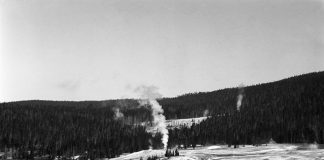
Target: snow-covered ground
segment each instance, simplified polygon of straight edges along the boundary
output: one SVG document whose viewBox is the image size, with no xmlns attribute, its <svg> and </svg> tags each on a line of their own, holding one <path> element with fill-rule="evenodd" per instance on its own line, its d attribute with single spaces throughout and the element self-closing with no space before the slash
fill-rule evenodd
<svg viewBox="0 0 324 160">
<path fill-rule="evenodd" d="M 289 160 L 293 159 L 308 160 L 324 160 L 324 149 L 316 149 L 313 145 L 291 144 L 269 144 L 267 145 L 258 146 L 258 147 L 247 145 L 244 147 L 240 146 L 240 148 L 228 148 L 227 146 L 223 145 L 209 146 L 199 147 L 195 149 L 183 149 L 179 150 L 181 156 L 177 157 L 171 157 L 170 160 L 209 160 L 229 159 L 252 160 L 257 160 L 261 159 L 266 160 L 275 160 L 280 159 Z M 115 158 L 112 160 L 123 160 L 140 159 L 141 157 L 145 160 L 147 157 L 156 155 L 162 157 L 166 151 L 162 150 L 144 150 Z"/>
<path fill-rule="evenodd" d="M 208 118 L 209 117 L 197 117 L 199 118 L 195 118 L 179 119 L 169 119 L 165 121 L 166 125 L 168 129 L 179 128 L 184 126 L 189 127 L 191 127 L 193 123 L 198 124 L 202 122 L 204 120 Z M 150 122 L 142 122 L 138 125 L 146 126 L 147 132 L 156 132 L 157 128 L 150 125 Z"/>
<path fill-rule="evenodd" d="M 153 156 L 164 157 L 165 151 L 161 149 L 162 150 L 144 150 L 128 154 L 120 156 L 121 157 L 110 159 L 113 160 L 136 160 L 134 159 L 140 160 L 138 159 L 143 158 L 143 160 L 147 159 L 147 157 Z"/>
<path fill-rule="evenodd" d="M 197 118 L 180 119 L 174 119 L 166 120 L 166 125 L 171 128 L 175 127 L 184 126 L 190 127 L 193 123 L 199 124 L 201 122 L 206 119 L 208 118 L 206 117 L 199 117 Z"/>
</svg>

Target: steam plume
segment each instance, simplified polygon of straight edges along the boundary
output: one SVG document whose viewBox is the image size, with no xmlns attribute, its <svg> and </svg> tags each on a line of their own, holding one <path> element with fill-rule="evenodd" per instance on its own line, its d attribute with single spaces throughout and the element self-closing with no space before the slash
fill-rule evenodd
<svg viewBox="0 0 324 160">
<path fill-rule="evenodd" d="M 114 118 L 115 120 L 120 119 L 124 117 L 124 115 L 120 110 L 119 108 L 115 108 L 113 109 L 115 116 L 114 114 Z"/>
<path fill-rule="evenodd" d="M 116 120 L 120 119 L 124 117 L 124 114 L 120 111 L 120 107 L 122 107 L 121 104 L 120 106 L 118 101 L 118 105 L 114 106 L 112 109 L 112 110 L 114 113 L 114 119 Z M 103 101 L 101 105 L 103 106 L 101 107 L 107 107 L 107 101 Z"/>
<path fill-rule="evenodd" d="M 241 111 L 240 110 L 242 103 L 243 98 L 244 86 L 243 84 L 240 84 L 238 88 L 239 90 L 239 94 L 237 98 L 237 107 L 236 105 L 237 111 Z"/>
<path fill-rule="evenodd" d="M 162 108 L 162 106 L 158 103 L 156 99 L 159 98 L 163 97 L 162 96 L 157 90 L 158 90 L 158 88 L 154 86 L 140 86 L 135 89 L 135 92 L 139 93 L 142 100 L 139 100 L 140 105 L 150 105 L 152 110 L 153 122 L 153 126 L 156 131 L 161 133 L 162 134 L 162 138 L 161 140 L 164 146 L 164 149 L 166 149 L 168 140 L 168 131 L 166 127 L 165 118 L 164 114 L 163 116 L 164 111 Z"/>
<path fill-rule="evenodd" d="M 204 112 L 203 116 L 206 117 L 208 116 L 209 112 L 209 110 L 207 108 Z"/>
</svg>

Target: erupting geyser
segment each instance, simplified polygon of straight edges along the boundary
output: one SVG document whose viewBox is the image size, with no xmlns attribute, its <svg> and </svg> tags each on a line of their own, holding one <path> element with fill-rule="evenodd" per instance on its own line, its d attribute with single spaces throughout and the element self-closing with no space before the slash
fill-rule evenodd
<svg viewBox="0 0 324 160">
<path fill-rule="evenodd" d="M 157 91 L 158 88 L 153 86 L 140 86 L 135 89 L 135 92 L 140 93 L 141 100 L 139 101 L 140 103 L 140 105 L 148 105 L 151 107 L 153 120 L 153 124 L 154 130 L 161 133 L 162 134 L 162 138 L 161 140 L 164 146 L 164 150 L 165 149 L 167 148 L 168 138 L 169 138 L 168 133 L 167 127 L 165 121 L 165 116 L 163 115 L 164 111 L 162 107 L 157 101 L 156 99 L 161 97 L 163 96 L 159 93 Z"/>
</svg>

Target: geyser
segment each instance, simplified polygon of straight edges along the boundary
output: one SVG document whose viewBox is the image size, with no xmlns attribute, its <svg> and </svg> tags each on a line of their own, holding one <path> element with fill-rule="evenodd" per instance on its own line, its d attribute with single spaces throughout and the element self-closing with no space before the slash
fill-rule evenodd
<svg viewBox="0 0 324 160">
<path fill-rule="evenodd" d="M 168 138 L 168 132 L 167 127 L 165 121 L 165 116 L 163 115 L 164 111 L 161 105 L 157 102 L 156 98 L 161 98 L 162 96 L 157 90 L 159 89 L 158 88 L 154 86 L 140 86 L 135 89 L 135 92 L 139 93 L 141 98 L 139 101 L 140 105 L 148 105 L 151 107 L 153 120 L 153 126 L 154 130 L 161 133 L 162 134 L 162 138 L 161 140 L 165 149 L 167 148 Z"/>
</svg>

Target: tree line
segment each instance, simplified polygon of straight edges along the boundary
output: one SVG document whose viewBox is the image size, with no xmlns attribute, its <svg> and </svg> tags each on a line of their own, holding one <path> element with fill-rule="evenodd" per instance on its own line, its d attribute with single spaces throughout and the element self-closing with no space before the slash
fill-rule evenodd
<svg viewBox="0 0 324 160">
<path fill-rule="evenodd" d="M 196 144 L 218 144 L 220 143 L 237 146 L 239 144 L 252 144 L 256 145 L 268 142 L 271 138 L 278 143 L 324 143 L 324 72 L 318 72 L 294 77 L 271 83 L 246 87 L 244 89 L 242 105 L 238 112 L 236 105 L 237 97 L 241 89 L 230 89 L 221 91 L 228 97 L 226 98 L 213 101 L 223 102 L 221 106 L 216 105 L 214 109 L 209 108 L 212 112 L 212 116 L 207 119 L 200 124 L 194 125 L 190 128 L 183 127 L 179 129 L 170 130 L 170 146 L 176 145 L 193 146 Z M 200 95 L 211 96 L 208 94 L 215 94 L 215 99 L 219 93 L 205 93 Z M 195 95 L 185 95 L 186 99 Z"/>
<path fill-rule="evenodd" d="M 260 144 L 272 139 L 279 143 L 295 143 L 312 142 L 324 143 L 324 72 L 317 72 L 289 78 L 274 82 L 250 86 L 244 88 L 242 105 L 239 112 L 236 107 L 237 97 L 241 91 L 237 88 L 230 88 L 209 92 L 188 94 L 172 98 L 163 98 L 158 100 L 165 112 L 166 119 L 199 117 L 204 115 L 204 111 L 208 110 L 210 117 L 199 124 L 195 124 L 189 128 L 183 127 L 169 130 L 169 147 L 177 145 L 185 147 L 190 146 L 194 147 L 198 144 L 217 144 L 221 143 L 236 146 L 240 144 Z M 152 119 L 150 109 L 146 107 L 140 107 L 137 99 L 124 99 L 120 100 L 94 101 L 71 102 L 67 101 L 24 101 L 5 103 L 0 103 L 0 149 L 12 148 L 16 151 L 15 157 L 25 159 L 46 155 L 52 158 L 56 156 L 67 157 L 79 154 L 92 159 L 102 157 L 114 157 L 126 152 L 130 152 L 147 149 L 151 146 L 155 148 L 162 147 L 160 133 L 154 136 L 146 132 L 145 127 L 135 124 Z M 117 106 L 123 114 L 122 119 L 116 119 L 114 111 Z"/>
<path fill-rule="evenodd" d="M 48 105 L 44 104 L 40 105 L 28 105 L 28 103 L 2 103 L 0 106 L 0 149 L 4 151 L 9 148 L 14 151 L 13 157 L 19 159 L 32 159 L 36 157 L 40 157 L 52 159 L 55 157 L 71 157 L 77 155 L 83 155 L 85 159 L 103 158 L 115 157 L 125 152 L 132 152 L 140 150 L 147 149 L 151 146 L 150 142 L 158 145 L 162 145 L 158 136 L 154 137 L 149 133 L 147 133 L 145 127 L 137 125 L 129 125 L 121 121 L 114 119 L 114 113 L 109 107 L 96 107 L 91 105 L 84 107 L 80 106 Z"/>
</svg>

